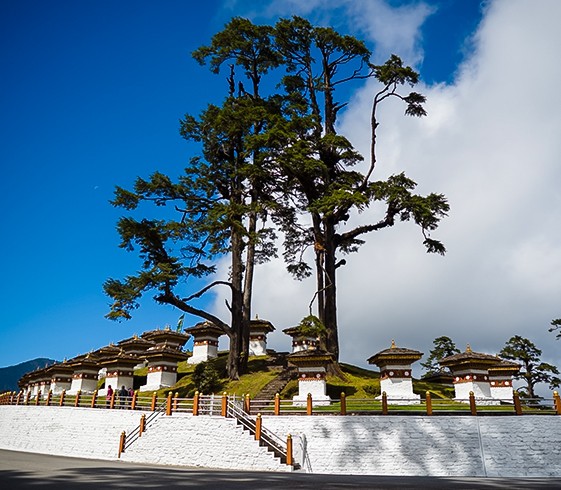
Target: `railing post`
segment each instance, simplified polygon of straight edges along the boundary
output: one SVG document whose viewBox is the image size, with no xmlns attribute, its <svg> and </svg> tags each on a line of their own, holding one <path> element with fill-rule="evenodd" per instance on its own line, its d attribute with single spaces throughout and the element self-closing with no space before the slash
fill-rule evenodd
<svg viewBox="0 0 561 490">
<path fill-rule="evenodd" d="M 554 403 L 557 415 L 561 415 L 561 398 L 558 392 L 554 390 L 553 395 L 554 399 Z"/>
<path fill-rule="evenodd" d="M 41 396 L 41 390 L 39 390 L 36 397 L 35 403 L 38 407 L 39 403 Z"/>
<path fill-rule="evenodd" d="M 78 407 L 80 402 L 81 392 L 81 390 L 78 390 L 76 394 L 75 400 L 74 407 Z"/>
<path fill-rule="evenodd" d="M 280 394 L 278 393 L 275 394 L 274 403 L 274 415 L 280 415 Z"/>
<path fill-rule="evenodd" d="M 345 392 L 342 392 L 341 394 L 340 405 L 340 414 L 342 415 L 346 415 L 346 396 Z"/>
<path fill-rule="evenodd" d="M 139 429 L 139 438 L 145 430 L 146 419 L 145 414 L 142 414 L 140 418 Z"/>
<path fill-rule="evenodd" d="M 193 416 L 197 416 L 199 412 L 199 393 L 200 392 L 196 391 L 193 400 Z"/>
<path fill-rule="evenodd" d="M 64 406 L 64 402 L 66 393 L 67 392 L 63 389 L 61 393 L 61 394 L 59 402 L 59 406 Z"/>
<path fill-rule="evenodd" d="M 469 394 L 469 399 L 470 409 L 471 415 L 477 415 L 477 411 L 476 404 L 475 396 L 473 391 L 470 391 Z"/>
<path fill-rule="evenodd" d="M 166 402 L 166 415 L 169 416 L 172 414 L 172 394 L 171 390 L 168 394 L 168 396 Z"/>
<path fill-rule="evenodd" d="M 227 417 L 227 406 L 228 400 L 227 393 L 225 392 L 223 392 L 221 403 L 221 416 L 223 417 Z"/>
<path fill-rule="evenodd" d="M 17 398 L 16 399 L 16 405 L 19 405 L 21 401 L 21 396 L 22 398 L 23 393 L 21 390 L 18 394 Z"/>
<path fill-rule="evenodd" d="M 522 409 L 519 395 L 517 391 L 513 391 L 513 401 L 515 413 L 517 415 L 522 415 Z"/>
<path fill-rule="evenodd" d="M 178 408 L 178 392 L 175 392 L 173 400 L 173 411 L 176 412 L 177 412 Z"/>
<path fill-rule="evenodd" d="M 116 395 L 118 386 L 113 391 L 111 395 L 109 408 L 112 409 L 114 409 L 115 405 Z"/>
<path fill-rule="evenodd" d="M 151 410 L 152 412 L 156 410 L 157 398 L 157 392 L 153 392 L 151 404 Z"/>
<path fill-rule="evenodd" d="M 307 395 L 306 414 L 308 415 L 312 415 L 313 409 L 313 401 L 311 393 L 308 393 Z"/>
<path fill-rule="evenodd" d="M 46 406 L 50 406 L 50 404 L 52 396 L 52 390 L 49 390 L 48 394 L 47 395 L 46 403 L 45 404 Z"/>
<path fill-rule="evenodd" d="M 286 449 L 287 453 L 286 458 L 286 464 L 289 465 L 293 465 L 293 446 L 291 434 L 288 434 L 287 437 Z"/>
<path fill-rule="evenodd" d="M 120 436 L 119 446 L 118 457 L 120 458 L 121 455 L 125 450 L 126 437 L 126 433 L 127 432 L 123 431 Z"/>
<path fill-rule="evenodd" d="M 387 395 L 385 391 L 382 394 L 382 415 L 388 415 L 388 410 Z"/>
<path fill-rule="evenodd" d="M 28 405 L 29 404 L 30 392 L 29 390 L 26 394 L 25 403 L 25 405 Z"/>
<path fill-rule="evenodd" d="M 8 404 L 11 405 L 13 405 L 14 400 L 15 396 L 15 391 L 11 391 L 9 394 L 9 400 Z"/>
<path fill-rule="evenodd" d="M 133 394 L 131 402 L 131 410 L 135 410 L 136 408 L 138 394 L 138 390 L 137 390 L 133 392 Z"/>
<path fill-rule="evenodd" d="M 431 414 L 432 416 L 432 401 L 431 394 L 428 390 L 426 393 L 426 414 L 430 416 Z"/>
<path fill-rule="evenodd" d="M 255 440 L 259 441 L 261 437 L 262 421 L 261 413 L 258 413 L 256 419 L 256 425 L 255 436 Z"/>
<path fill-rule="evenodd" d="M 244 402 L 244 409 L 245 413 L 250 414 L 251 406 L 251 402 L 250 395 L 249 393 L 245 395 Z"/>
<path fill-rule="evenodd" d="M 93 393 L 91 403 L 91 408 L 95 408 L 96 406 L 97 396 L 98 392 L 96 389 Z"/>
</svg>

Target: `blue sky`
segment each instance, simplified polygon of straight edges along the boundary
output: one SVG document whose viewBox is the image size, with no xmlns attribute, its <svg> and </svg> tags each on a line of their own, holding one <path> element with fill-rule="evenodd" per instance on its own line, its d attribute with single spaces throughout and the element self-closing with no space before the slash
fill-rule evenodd
<svg viewBox="0 0 561 490">
<path fill-rule="evenodd" d="M 493 53 L 494 37 L 508 33 L 509 22 L 523 21 L 523 14 L 503 1 L 483 3 L 475 0 L 393 1 L 224 1 L 191 2 L 183 1 L 68 1 L 42 2 L 24 0 L 0 3 L 0 121 L 1 201 L 4 218 L 0 251 L 3 261 L 0 319 L 0 367 L 39 357 L 71 357 L 142 331 L 176 323 L 180 313 L 168 307 L 154 305 L 148 297 L 130 322 L 114 323 L 104 318 L 109 302 L 101 288 L 107 277 L 122 277 L 139 266 L 135 256 L 119 249 L 115 223 L 121 213 L 109 204 L 115 185 L 129 187 L 137 175 L 146 176 L 156 169 L 176 176 L 196 150 L 178 136 L 178 120 L 186 113 L 198 113 L 207 103 L 220 98 L 226 82 L 192 60 L 189 53 L 206 42 L 234 15 L 247 16 L 258 22 L 273 22 L 277 17 L 298 14 L 356 35 L 367 42 L 379 63 L 394 52 L 416 66 L 435 105 L 422 127 L 403 126 L 391 115 L 388 136 L 398 138 L 399 147 L 418 144 L 426 150 L 439 144 L 437 139 L 418 143 L 423 136 L 440 134 L 443 118 L 460 132 L 464 130 L 463 111 L 455 105 L 467 88 L 479 82 L 485 87 L 481 60 L 496 56 L 498 64 L 504 62 L 502 52 Z M 371 331 L 370 348 L 363 352 L 347 346 L 348 360 L 359 363 L 390 342 L 379 333 L 392 324 L 404 326 L 398 343 L 425 350 L 435 336 L 448 334 L 461 343 L 469 340 L 467 325 L 471 320 L 477 340 L 484 338 L 489 326 L 476 327 L 483 317 L 468 314 L 486 277 L 497 277 L 493 269 L 485 269 L 472 286 L 449 302 L 436 290 L 433 306 L 425 310 L 416 306 L 418 327 L 411 325 L 411 319 L 377 307 L 383 326 L 348 329 L 349 344 Z M 434 285 L 460 281 L 475 253 L 485 255 L 486 239 L 474 249 L 450 250 L 456 259 L 426 258 L 416 236 L 413 251 L 403 250 L 400 261 L 413 260 L 420 277 L 435 276 Z M 427 188 L 469 201 L 461 192 L 462 182 L 469 182 L 460 164 L 447 179 L 449 170 L 437 163 L 425 166 L 418 177 Z M 342 124 L 361 148 L 360 129 L 352 127 L 352 114 L 368 113 L 368 106 L 360 103 L 369 86 L 358 87 Z M 535 340 L 553 339 L 546 329 L 548 321 L 561 315 L 552 302 L 536 304 L 522 316 L 528 322 L 533 311 L 542 311 L 535 328 L 543 330 Z M 259 316 L 272 319 L 280 330 L 295 321 L 272 308 L 275 298 L 264 293 L 256 298 Z M 463 215 L 461 204 L 449 219 L 458 223 L 443 230 L 445 243 L 467 242 L 460 231 L 476 217 Z M 550 264 L 524 267 L 526 254 L 532 255 L 532 244 L 522 245 L 511 253 L 524 274 L 551 269 L 559 258 L 553 249 Z M 362 311 L 363 317 L 341 314 L 342 323 L 354 324 L 372 316 L 367 307 L 341 294 L 339 310 Z M 499 350 L 510 333 L 507 323 L 485 341 L 471 341 L 475 350 Z M 412 305 L 428 303 L 417 295 L 418 289 L 404 290 L 404 281 L 395 270 L 386 270 L 387 278 Z M 302 298 L 303 309 L 308 302 L 306 287 L 289 281 L 281 283 L 287 294 Z M 262 284 L 274 284 L 283 264 L 272 264 L 257 275 Z M 487 316 L 493 323 L 509 305 L 509 297 L 500 298 L 501 304 Z M 358 284 L 361 280 L 350 270 L 341 275 L 342 284 Z M 492 291 L 503 291 L 520 279 L 506 276 Z M 271 347 L 288 350 L 289 341 L 277 335 Z M 527 293 L 516 290 L 510 298 L 514 308 Z M 400 240 L 401 235 L 391 234 L 380 243 L 382 255 L 386 241 Z M 219 312 L 221 299 L 209 297 L 208 304 Z M 465 317 L 466 325 L 452 326 L 450 318 Z M 390 170 L 397 155 L 387 152 Z M 561 297 L 558 280 L 550 286 Z M 555 349 L 550 347 L 549 360 L 556 361 Z M 509 212 L 499 206 L 491 214 Z M 195 324 L 199 319 L 189 318 L 185 325 Z M 557 4 L 545 2 L 558 14 Z M 521 35 L 533 35 L 530 26 Z"/>
</svg>

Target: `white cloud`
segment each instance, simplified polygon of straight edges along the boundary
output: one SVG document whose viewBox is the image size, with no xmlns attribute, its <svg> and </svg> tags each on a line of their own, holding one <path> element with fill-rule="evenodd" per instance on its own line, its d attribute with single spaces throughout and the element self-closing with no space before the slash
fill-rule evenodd
<svg viewBox="0 0 561 490">
<path fill-rule="evenodd" d="M 380 135 L 378 179 L 402 170 L 419 183 L 420 192 L 444 192 L 450 200 L 451 212 L 436 234 L 448 247 L 447 257 L 426 255 L 418 230 L 409 222 L 368 237 L 368 243 L 340 269 L 338 286 L 342 360 L 365 365 L 365 359 L 396 340 L 399 345 L 428 351 L 435 336 L 448 335 L 462 348 L 469 342 L 475 351 L 498 352 L 510 336 L 517 334 L 531 338 L 544 352 L 543 358 L 561 367 L 560 343 L 546 330 L 551 319 L 561 317 L 561 192 L 558 187 L 561 180 L 561 93 L 557 86 L 561 71 L 556 54 L 561 38 L 558 22 L 561 17 L 561 3 L 554 1 L 499 0 L 491 2 L 476 36 L 474 53 L 461 65 L 455 84 L 420 87 L 428 98 L 428 117 L 421 120 L 402 117 L 402 108 L 392 107 L 384 111 Z M 259 268 L 254 310 L 280 328 L 291 326 L 306 313 L 314 281 L 300 285 L 281 272 L 284 266 L 278 261 Z M 368 155 L 370 98 L 374 89 L 371 84 L 355 95 L 340 126 L 364 154 Z M 364 25 L 377 27 L 377 19 L 373 10 L 363 9 Z M 288 351 L 289 339 L 277 334 L 272 340 L 273 347 Z M 419 27 L 423 12 L 411 13 L 410 26 Z M 402 17 L 389 17 L 395 30 L 401 25 Z M 409 30 L 410 46 L 415 46 L 416 34 Z M 369 210 L 358 218 L 366 221 L 371 215 Z M 407 45 L 400 39 L 391 42 Z"/>
</svg>

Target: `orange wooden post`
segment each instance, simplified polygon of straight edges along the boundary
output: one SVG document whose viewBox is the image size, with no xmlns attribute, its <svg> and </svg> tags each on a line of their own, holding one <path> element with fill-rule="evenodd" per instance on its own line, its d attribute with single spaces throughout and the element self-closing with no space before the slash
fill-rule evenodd
<svg viewBox="0 0 561 490">
<path fill-rule="evenodd" d="M 388 415 L 388 410 L 387 395 L 385 391 L 382 394 L 382 415 Z"/>
<path fill-rule="evenodd" d="M 138 390 L 137 390 L 133 392 L 133 394 L 131 402 L 131 410 L 135 410 L 136 408 L 138 394 Z"/>
<path fill-rule="evenodd" d="M 477 415 L 476 401 L 475 399 L 474 392 L 472 391 L 470 391 L 469 395 L 469 399 L 470 409 L 471 415 Z"/>
<path fill-rule="evenodd" d="M 193 400 L 193 416 L 197 416 L 199 411 L 199 393 L 200 392 L 196 391 Z"/>
<path fill-rule="evenodd" d="M 249 393 L 245 395 L 244 402 L 244 411 L 248 414 L 250 414 L 251 406 L 251 401 Z"/>
<path fill-rule="evenodd" d="M 280 415 L 280 394 L 278 393 L 275 394 L 274 403 L 274 415 Z"/>
<path fill-rule="evenodd" d="M 293 446 L 291 434 L 287 434 L 287 449 L 286 464 L 289 465 L 293 465 Z"/>
<path fill-rule="evenodd" d="M 114 409 L 115 405 L 117 389 L 117 386 L 115 390 L 114 389 L 111 395 L 109 408 L 112 409 Z"/>
<path fill-rule="evenodd" d="M 554 399 L 554 403 L 557 415 L 561 415 L 561 398 L 558 392 L 554 390 L 553 395 Z"/>
<path fill-rule="evenodd" d="M 142 414 L 140 418 L 139 429 L 139 438 L 145 430 L 146 424 L 146 419 L 145 414 Z"/>
<path fill-rule="evenodd" d="M 61 393 L 60 399 L 59 402 L 59 406 L 64 406 L 65 397 L 66 393 L 67 392 L 63 389 Z"/>
<path fill-rule="evenodd" d="M 74 407 L 78 407 L 80 402 L 81 392 L 81 390 L 78 390 L 76 394 L 75 400 Z"/>
<path fill-rule="evenodd" d="M 21 390 L 18 394 L 17 398 L 16 399 L 16 405 L 19 405 L 21 401 L 21 397 L 23 396 L 23 392 Z"/>
<path fill-rule="evenodd" d="M 35 405 L 39 405 L 39 403 L 41 396 L 41 391 L 39 390 L 36 397 L 35 404 Z"/>
<path fill-rule="evenodd" d="M 345 392 L 342 392 L 341 394 L 340 405 L 341 405 L 340 410 L 341 415 L 346 415 L 346 396 Z"/>
<path fill-rule="evenodd" d="M 433 413 L 432 408 L 432 401 L 431 394 L 428 390 L 426 393 L 426 414 L 430 416 Z"/>
<path fill-rule="evenodd" d="M 308 393 L 307 398 L 307 402 L 306 411 L 307 415 L 312 415 L 313 409 L 313 402 L 311 393 Z"/>
<path fill-rule="evenodd" d="M 155 411 L 156 410 L 157 398 L 157 393 L 155 392 L 153 392 L 151 404 L 151 411 Z"/>
<path fill-rule="evenodd" d="M 221 405 L 221 416 L 223 417 L 227 417 L 227 407 L 228 399 L 227 394 L 225 391 L 222 396 Z"/>
<path fill-rule="evenodd" d="M 172 414 L 172 394 L 171 390 L 168 394 L 168 396 L 166 402 L 166 415 L 169 416 Z"/>
<path fill-rule="evenodd" d="M 93 393 L 91 403 L 91 408 L 96 408 L 96 404 L 98 391 L 96 389 Z"/>
<path fill-rule="evenodd" d="M 29 390 L 26 395 L 25 401 L 25 405 L 28 405 L 29 404 L 30 392 Z"/>
<path fill-rule="evenodd" d="M 522 409 L 519 395 L 517 391 L 514 391 L 513 394 L 513 401 L 515 413 L 517 415 L 522 415 Z"/>
<path fill-rule="evenodd" d="M 120 436 L 119 447 L 118 455 L 119 459 L 121 455 L 125 450 L 126 437 L 126 433 L 127 432 L 123 431 Z"/>
<path fill-rule="evenodd" d="M 262 422 L 262 418 L 260 413 L 258 413 L 256 419 L 256 425 L 255 436 L 255 440 L 259 441 L 261 437 Z"/>
<path fill-rule="evenodd" d="M 46 406 L 50 406 L 50 404 L 52 396 L 52 390 L 49 390 L 48 394 L 47 395 L 46 403 L 45 404 Z"/>
<path fill-rule="evenodd" d="M 179 401 L 178 400 L 178 392 L 175 392 L 173 400 L 173 411 L 177 413 Z"/>
</svg>

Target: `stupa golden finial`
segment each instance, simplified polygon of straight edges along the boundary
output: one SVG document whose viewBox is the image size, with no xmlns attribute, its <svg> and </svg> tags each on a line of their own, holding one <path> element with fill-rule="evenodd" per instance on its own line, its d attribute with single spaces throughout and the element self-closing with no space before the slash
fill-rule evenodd
<svg viewBox="0 0 561 490">
<path fill-rule="evenodd" d="M 395 349 L 396 347 L 395 340 L 392 339 L 391 344 L 391 349 Z"/>
<path fill-rule="evenodd" d="M 472 350 L 470 344 L 467 344 L 466 349 L 466 353 L 472 353 Z"/>
</svg>

